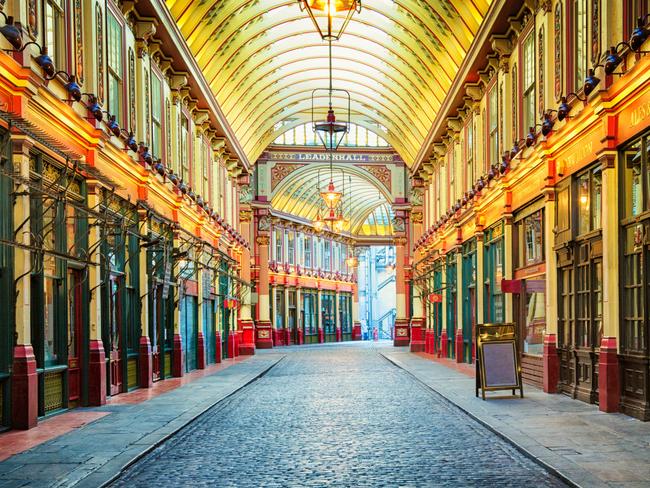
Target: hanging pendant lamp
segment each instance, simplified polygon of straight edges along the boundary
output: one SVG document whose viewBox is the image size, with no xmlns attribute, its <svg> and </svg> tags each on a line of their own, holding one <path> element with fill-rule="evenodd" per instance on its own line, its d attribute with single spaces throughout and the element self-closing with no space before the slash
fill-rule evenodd
<svg viewBox="0 0 650 488">
<path fill-rule="evenodd" d="M 301 11 L 306 11 L 321 38 L 326 41 L 338 41 L 343 34 L 353 15 L 361 11 L 361 0 L 299 0 L 299 3 Z"/>
</svg>

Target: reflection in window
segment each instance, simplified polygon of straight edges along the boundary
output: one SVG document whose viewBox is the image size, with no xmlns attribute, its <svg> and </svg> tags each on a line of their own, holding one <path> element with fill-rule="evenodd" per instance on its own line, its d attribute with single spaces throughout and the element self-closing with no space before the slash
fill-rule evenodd
<svg viewBox="0 0 650 488">
<path fill-rule="evenodd" d="M 543 337 L 545 329 L 545 294 L 541 292 L 526 293 L 526 335 L 524 341 L 524 353 L 541 355 L 543 351 Z"/>
<path fill-rule="evenodd" d="M 626 206 L 625 208 L 627 216 L 635 216 L 642 212 L 643 203 L 643 195 L 641 174 L 642 170 L 641 159 L 641 148 L 639 142 L 632 147 L 630 151 L 625 153 L 625 191 Z"/>
</svg>

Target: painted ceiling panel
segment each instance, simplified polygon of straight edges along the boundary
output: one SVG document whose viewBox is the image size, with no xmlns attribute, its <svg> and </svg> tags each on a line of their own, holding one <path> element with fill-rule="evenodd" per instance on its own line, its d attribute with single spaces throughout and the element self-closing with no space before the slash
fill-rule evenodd
<svg viewBox="0 0 650 488">
<path fill-rule="evenodd" d="M 168 6 L 240 142 L 251 161 L 255 161 L 266 147 L 277 137 L 280 124 L 285 129 L 311 120 L 311 90 L 328 86 L 328 45 L 321 40 L 306 12 L 301 12 L 297 0 L 165 0 Z M 368 127 L 384 126 L 385 138 L 408 164 L 412 163 L 432 124 L 438 109 L 488 8 L 490 0 L 366 0 L 360 13 L 355 14 L 340 40 L 333 44 L 333 88 L 350 90 L 352 99 L 351 122 Z M 347 101 L 336 97 L 333 104 L 340 120 L 347 118 Z M 327 107 L 327 100 L 318 98 L 319 114 L 323 116 Z"/>
</svg>

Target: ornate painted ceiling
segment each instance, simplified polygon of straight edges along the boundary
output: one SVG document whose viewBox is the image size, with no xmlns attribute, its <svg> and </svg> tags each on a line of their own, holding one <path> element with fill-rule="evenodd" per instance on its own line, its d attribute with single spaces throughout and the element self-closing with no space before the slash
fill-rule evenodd
<svg viewBox="0 0 650 488">
<path fill-rule="evenodd" d="M 297 0 L 165 0 L 204 73 L 250 161 L 256 161 L 261 152 L 283 131 L 311 120 L 312 90 L 328 86 L 328 46 L 320 38 L 306 12 L 301 12 Z M 352 101 L 352 121 L 373 131 L 388 141 L 408 164 L 412 163 L 423 142 L 446 93 L 489 5 L 490 0 L 366 0 L 361 12 L 354 15 L 342 38 L 334 43 L 334 87 L 350 90 Z M 334 106 L 340 118 L 347 113 L 347 99 L 335 97 Z M 315 100 L 324 117 L 328 101 L 324 98 Z"/>
</svg>

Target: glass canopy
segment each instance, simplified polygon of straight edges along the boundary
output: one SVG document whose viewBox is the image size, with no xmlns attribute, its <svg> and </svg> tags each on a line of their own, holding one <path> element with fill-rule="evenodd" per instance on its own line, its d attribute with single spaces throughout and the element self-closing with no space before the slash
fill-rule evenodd
<svg viewBox="0 0 650 488">
<path fill-rule="evenodd" d="M 277 138 L 276 124 L 289 121 L 296 126 L 311 121 L 312 90 L 328 86 L 328 49 L 305 12 L 301 12 L 297 1 L 289 0 L 165 0 L 250 161 L 254 162 L 266 147 Z M 362 11 L 354 15 L 343 37 L 333 45 L 333 87 L 350 91 L 352 102 L 352 122 L 367 127 L 386 127 L 384 138 L 410 165 L 423 144 L 444 96 L 447 92 L 489 6 L 489 0 L 374 0 L 363 4 Z M 347 109 L 347 100 L 335 97 L 332 103 L 337 113 Z M 324 97 L 315 101 L 322 108 L 321 119 L 326 115 L 327 101 Z"/>
</svg>

